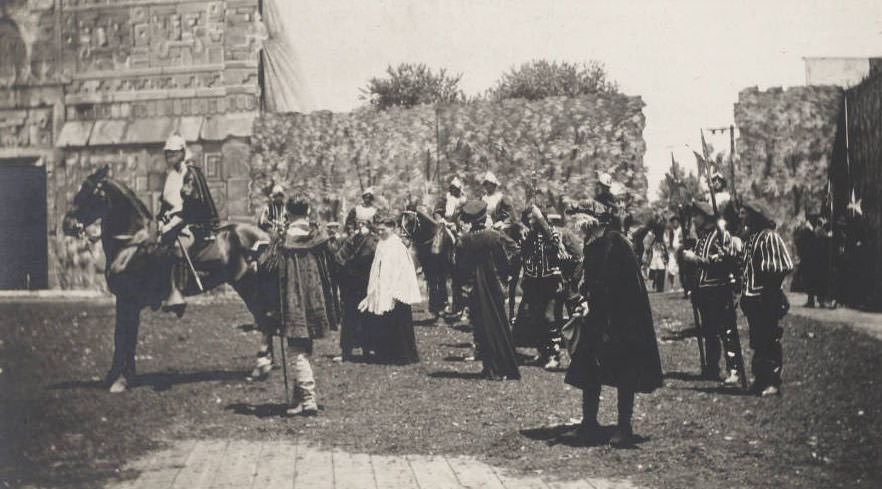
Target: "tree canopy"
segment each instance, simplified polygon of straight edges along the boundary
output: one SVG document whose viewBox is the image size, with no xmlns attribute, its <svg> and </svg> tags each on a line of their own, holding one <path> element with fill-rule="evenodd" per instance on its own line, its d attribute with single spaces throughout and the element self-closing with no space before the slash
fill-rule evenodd
<svg viewBox="0 0 882 489">
<path fill-rule="evenodd" d="M 700 201 L 705 199 L 705 191 L 701 188 L 698 177 L 691 173 L 687 173 L 684 169 L 677 161 L 672 158 L 671 164 L 662 181 L 659 186 L 657 206 L 659 210 L 668 213 L 668 215 L 679 214 L 681 210 L 695 201 Z"/>
<path fill-rule="evenodd" d="M 584 63 L 573 63 L 542 60 L 533 60 L 511 69 L 502 75 L 488 92 L 488 97 L 493 100 L 500 100 L 514 98 L 522 98 L 533 100 L 556 96 L 574 97 L 588 94 L 607 93 L 618 93 L 617 83 L 609 79 L 602 63 L 595 61 Z"/>
<path fill-rule="evenodd" d="M 395 106 L 402 107 L 410 107 L 421 104 L 452 103 L 465 101 L 465 96 L 459 85 L 462 74 L 451 75 L 443 68 L 436 73 L 424 64 L 401 63 L 396 67 L 388 66 L 386 70 L 386 77 L 374 77 L 370 79 L 366 87 L 361 89 L 362 94 L 361 98 L 368 101 L 370 105 L 380 110 Z"/>
</svg>

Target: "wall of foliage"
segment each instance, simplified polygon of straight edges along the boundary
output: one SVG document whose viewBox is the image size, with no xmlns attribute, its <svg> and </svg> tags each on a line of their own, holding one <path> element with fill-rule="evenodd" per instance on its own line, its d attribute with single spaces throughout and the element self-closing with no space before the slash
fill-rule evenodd
<svg viewBox="0 0 882 489">
<path fill-rule="evenodd" d="M 446 187 L 446 182 L 456 174 L 466 182 L 470 195 L 480 194 L 480 173 L 492 169 L 516 204 L 523 204 L 537 192 L 541 203 L 559 202 L 561 196 L 580 198 L 592 195 L 597 170 L 609 171 L 630 197 L 630 204 L 635 207 L 646 203 L 646 170 L 642 159 L 645 152 L 643 103 L 640 97 L 607 94 L 572 98 L 558 97 L 529 101 L 521 99 L 436 106 L 424 105 L 406 109 L 394 108 L 385 110 L 361 109 L 348 113 L 266 114 L 255 122 L 251 163 L 251 200 L 255 213 L 265 202 L 272 183 L 280 183 L 290 191 L 303 193 L 316 203 L 321 219 L 342 219 L 347 209 L 355 203 L 364 188 L 371 186 L 392 209 L 402 209 L 408 201 L 430 205 Z"/>
</svg>

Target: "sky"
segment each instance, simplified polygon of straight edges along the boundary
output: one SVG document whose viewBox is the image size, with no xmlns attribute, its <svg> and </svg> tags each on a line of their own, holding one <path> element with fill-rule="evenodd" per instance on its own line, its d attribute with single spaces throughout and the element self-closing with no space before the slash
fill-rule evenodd
<svg viewBox="0 0 882 489">
<path fill-rule="evenodd" d="M 688 146 L 700 147 L 699 128 L 730 126 L 739 91 L 747 87 L 795 86 L 805 84 L 804 56 L 882 56 L 882 1 L 850 0 L 730 0 L 725 2 L 712 0 L 504 0 L 276 0 L 290 39 L 302 83 L 301 110 L 348 111 L 363 104 L 359 90 L 371 77 L 383 75 L 387 65 L 405 62 L 420 63 L 462 74 L 461 86 L 469 96 L 484 92 L 510 67 L 537 58 L 574 62 L 600 60 L 625 94 L 641 96 L 645 103 L 647 153 L 644 158 L 650 184 L 649 199 L 655 199 L 658 185 L 670 163 L 671 153 L 689 169 L 695 165 Z M 707 136 L 716 149 L 728 149 L 728 135 Z"/>
</svg>

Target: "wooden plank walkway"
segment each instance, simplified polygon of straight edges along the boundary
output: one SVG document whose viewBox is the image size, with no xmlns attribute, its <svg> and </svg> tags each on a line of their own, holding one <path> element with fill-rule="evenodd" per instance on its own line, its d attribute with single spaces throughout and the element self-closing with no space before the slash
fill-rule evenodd
<svg viewBox="0 0 882 489">
<path fill-rule="evenodd" d="M 353 453 L 337 449 L 330 451 L 299 443 L 285 441 L 261 442 L 230 440 L 178 441 L 169 449 L 152 453 L 129 464 L 126 468 L 138 471 L 138 478 L 110 484 L 107 489 L 224 489 L 228 488 L 283 489 L 387 489 L 404 488 L 427 489 L 464 489 L 471 488 L 504 489 L 637 489 L 630 482 L 622 480 L 615 481 L 596 478 L 572 481 L 545 480 L 537 476 L 517 477 L 502 469 L 485 464 L 471 457 L 426 456 L 422 455 L 390 456 Z"/>
</svg>

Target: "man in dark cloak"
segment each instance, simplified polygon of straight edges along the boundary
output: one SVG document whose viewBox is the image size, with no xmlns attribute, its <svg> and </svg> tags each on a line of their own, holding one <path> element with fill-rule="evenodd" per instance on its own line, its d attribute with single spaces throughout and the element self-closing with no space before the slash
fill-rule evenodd
<svg viewBox="0 0 882 489">
<path fill-rule="evenodd" d="M 596 219 L 589 217 L 580 224 L 586 235 L 583 255 L 584 279 L 580 289 L 582 298 L 576 313 L 584 315 L 579 325 L 579 341 L 572 347 L 572 359 L 565 379 L 566 383 L 583 390 L 583 418 L 579 433 L 583 441 L 593 444 L 602 441 L 597 418 L 601 385 L 615 386 L 618 391 L 618 426 L 610 442 L 615 448 L 633 444 L 632 417 L 635 392 L 649 393 L 662 386 L 662 372 L 649 301 L 639 261 L 624 235 L 609 224 L 613 216 L 602 214 Z"/>
<path fill-rule="evenodd" d="M 334 260 L 337 270 L 337 282 L 339 287 L 342 310 L 342 320 L 340 336 L 340 343 L 343 361 L 351 361 L 354 348 L 361 347 L 365 356 L 370 345 L 365 342 L 365 337 L 363 333 L 363 313 L 358 310 L 359 303 L 367 294 L 367 289 L 371 267 L 378 240 L 377 236 L 373 233 L 366 223 L 362 223 L 353 234 L 340 241 L 334 252 Z"/>
<path fill-rule="evenodd" d="M 497 231 L 486 228 L 487 206 L 484 201 L 472 200 L 463 205 L 462 218 L 469 230 L 458 243 L 455 257 L 457 274 L 463 284 L 463 291 L 474 331 L 477 355 L 483 364 L 482 376 L 492 379 L 520 379 L 516 354 L 509 329 L 505 306 L 505 295 L 503 285 L 511 272 L 511 257 L 518 252 L 517 244 L 507 236 Z"/>
</svg>

